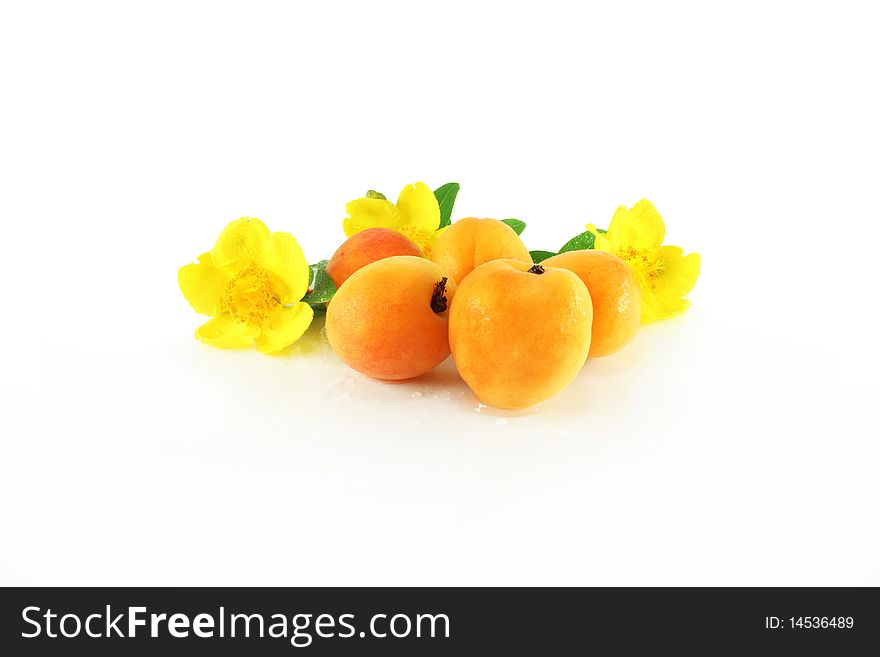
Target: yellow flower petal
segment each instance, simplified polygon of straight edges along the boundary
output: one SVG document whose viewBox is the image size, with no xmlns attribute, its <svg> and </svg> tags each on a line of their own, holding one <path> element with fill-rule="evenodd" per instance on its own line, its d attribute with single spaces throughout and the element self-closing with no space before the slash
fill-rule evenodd
<svg viewBox="0 0 880 657">
<path fill-rule="evenodd" d="M 641 324 L 647 324 L 656 321 L 669 318 L 684 312 L 689 308 L 691 304 L 689 300 L 685 298 L 656 298 L 648 303 L 644 303 L 644 296 L 643 301 L 641 317 Z"/>
<path fill-rule="evenodd" d="M 407 185 L 400 193 L 397 203 L 399 214 L 395 224 L 390 227 L 397 229 L 406 228 L 427 233 L 432 233 L 438 229 L 440 221 L 440 213 L 439 204 L 434 194 L 429 187 L 421 182 L 411 185 Z"/>
<path fill-rule="evenodd" d="M 399 211 L 392 202 L 383 199 L 371 198 L 358 198 L 346 204 L 346 210 L 349 216 L 343 220 L 343 228 L 347 238 L 369 228 L 378 227 L 391 228 L 395 222 Z"/>
<path fill-rule="evenodd" d="M 204 343 L 217 347 L 226 348 L 233 348 L 249 346 L 260 333 L 260 328 L 255 326 L 235 321 L 230 313 L 226 312 L 213 318 L 198 328 L 195 333 L 196 337 Z"/>
<path fill-rule="evenodd" d="M 184 296 L 196 312 L 207 315 L 214 315 L 221 311 L 221 296 L 229 278 L 214 266 L 209 253 L 204 253 L 198 257 L 198 264 L 190 264 L 180 268 L 178 274 L 178 280 L 179 286 Z"/>
<path fill-rule="evenodd" d="M 590 232 L 595 236 L 594 247 L 595 250 L 600 250 L 612 253 L 616 253 L 615 245 L 607 232 L 603 233 L 599 232 L 595 224 L 586 224 L 586 230 Z"/>
<path fill-rule="evenodd" d="M 658 252 L 661 263 L 662 270 L 657 279 L 657 286 L 658 294 L 681 297 L 687 295 L 693 288 L 699 275 L 701 262 L 699 254 L 693 253 L 683 257 L 683 251 L 680 247 L 672 246 L 662 246 Z"/>
<path fill-rule="evenodd" d="M 618 250 L 625 246 L 639 250 L 656 248 L 660 246 L 665 236 L 665 226 L 661 217 L 649 200 L 643 199 L 628 210 L 623 206 L 618 207 L 609 225 L 608 234 L 604 241 L 610 240 Z"/>
<path fill-rule="evenodd" d="M 229 223 L 219 236 L 215 245 L 211 252 L 211 257 L 215 266 L 219 268 L 239 268 L 252 264 L 260 264 L 268 248 L 270 233 L 267 227 L 259 220 L 244 217 Z"/>
<path fill-rule="evenodd" d="M 276 232 L 271 234 L 264 262 L 265 269 L 274 276 L 277 287 L 278 299 L 282 305 L 288 305 L 298 301 L 307 293 L 310 276 L 310 270 L 302 250 L 294 236 L 285 232 Z"/>
<path fill-rule="evenodd" d="M 256 341 L 256 348 L 263 353 L 274 353 L 282 350 L 300 338 L 308 328 L 313 318 L 313 310 L 307 303 L 302 302 L 289 306 L 279 306 L 267 317 L 262 326 L 262 331 Z"/>
</svg>

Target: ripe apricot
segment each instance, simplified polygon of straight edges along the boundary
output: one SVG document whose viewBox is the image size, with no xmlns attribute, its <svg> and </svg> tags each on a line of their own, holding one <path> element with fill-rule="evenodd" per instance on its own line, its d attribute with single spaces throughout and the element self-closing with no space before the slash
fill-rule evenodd
<svg viewBox="0 0 880 657">
<path fill-rule="evenodd" d="M 592 315 L 592 305 L 588 289 L 576 275 L 565 269 L 550 268 L 509 259 L 488 262 L 476 268 L 459 286 L 451 310 L 449 327 L 450 347 L 459 373 L 482 402 L 505 409 L 520 409 L 536 404 L 559 392 L 574 380 L 586 361 L 590 346 Z"/>
<path fill-rule="evenodd" d="M 326 328 L 328 341 L 338 356 L 350 367 L 373 378 L 388 380 L 402 380 L 422 375 L 446 359 L 450 352 L 448 337 L 448 308 L 456 292 L 456 284 L 434 263 L 424 258 L 411 256 L 393 256 L 370 264 L 355 272 L 337 292 L 329 303 L 326 318 Z"/>
<path fill-rule="evenodd" d="M 627 344 L 635 335 L 640 327 L 641 297 L 640 289 L 633 270 L 621 259 L 609 252 L 590 250 L 577 250 L 559 254 L 543 261 L 542 265 L 567 269 L 573 272 L 584 282 L 590 293 L 593 305 L 593 321 L 589 357 L 597 357 L 612 354 Z"/>
<path fill-rule="evenodd" d="M 371 263 L 388 257 L 405 255 L 412 256 L 422 256 L 420 248 L 402 234 L 388 228 L 370 228 L 357 233 L 348 239 L 338 248 L 329 261 L 326 270 L 338 289 L 355 271 Z"/>
<path fill-rule="evenodd" d="M 496 219 L 465 218 L 455 222 L 444 231 L 437 240 L 433 248 L 431 259 L 448 272 L 457 283 L 461 283 L 472 270 L 483 263 L 500 258 L 509 258 L 531 264 L 532 259 L 527 248 L 514 230 L 506 224 Z"/>
</svg>

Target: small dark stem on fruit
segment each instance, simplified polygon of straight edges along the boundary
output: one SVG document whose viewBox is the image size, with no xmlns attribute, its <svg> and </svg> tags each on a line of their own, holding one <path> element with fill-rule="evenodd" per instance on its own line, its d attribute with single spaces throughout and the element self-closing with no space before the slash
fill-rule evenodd
<svg viewBox="0 0 880 657">
<path fill-rule="evenodd" d="M 445 291 L 448 278 L 443 276 L 442 279 L 435 284 L 433 293 L 431 299 L 431 307 L 434 312 L 438 314 L 445 312 L 448 306 Z"/>
<path fill-rule="evenodd" d="M 530 273 L 537 274 L 539 275 L 545 273 L 545 270 L 543 266 L 539 264 L 535 264 L 527 271 Z"/>
</svg>

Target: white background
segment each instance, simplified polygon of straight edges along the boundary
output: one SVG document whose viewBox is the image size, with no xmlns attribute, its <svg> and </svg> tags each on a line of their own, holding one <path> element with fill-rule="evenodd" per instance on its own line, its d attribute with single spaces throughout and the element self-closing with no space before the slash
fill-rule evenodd
<svg viewBox="0 0 880 657">
<path fill-rule="evenodd" d="M 868 2 L 604 3 L 372 2 L 3 3 L 0 13 L 0 208 L 2 212 L 2 456 L 0 466 L 0 584 L 408 584 L 880 584 L 876 315 L 879 157 L 876 19 Z M 702 254 L 703 268 L 687 315 L 644 328 L 627 350 L 589 364 L 571 387 L 529 415 L 482 410 L 448 362 L 422 380 L 392 386 L 370 381 L 342 366 L 315 329 L 286 357 L 212 349 L 193 340 L 200 321 L 177 289 L 176 269 L 210 248 L 225 222 L 247 214 L 297 236 L 311 261 L 327 258 L 343 239 L 344 204 L 372 187 L 394 198 L 405 183 L 462 183 L 454 216 L 517 217 L 529 222 L 523 237 L 531 249 L 555 249 L 590 222 L 606 225 L 616 206 L 650 198 L 668 222 L 668 242 Z"/>
</svg>

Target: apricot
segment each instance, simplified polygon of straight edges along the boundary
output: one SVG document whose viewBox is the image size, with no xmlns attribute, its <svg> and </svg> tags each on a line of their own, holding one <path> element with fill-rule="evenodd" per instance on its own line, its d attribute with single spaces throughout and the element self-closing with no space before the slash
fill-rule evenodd
<svg viewBox="0 0 880 657">
<path fill-rule="evenodd" d="M 507 409 L 520 409 L 540 403 L 563 389 L 573 381 L 584 365 L 590 348 L 592 316 L 592 305 L 589 292 L 581 280 L 571 271 L 507 259 L 489 261 L 474 269 L 459 286 L 450 312 L 449 335 L 452 354 L 460 375 L 483 403 Z"/>
<path fill-rule="evenodd" d="M 593 305 L 593 321 L 589 357 L 599 357 L 614 353 L 631 341 L 640 327 L 641 292 L 633 270 L 621 259 L 610 253 L 592 250 L 579 250 L 562 253 L 544 260 L 542 264 L 549 267 L 558 267 L 570 270 L 582 280 L 590 292 Z"/>
<path fill-rule="evenodd" d="M 370 228 L 357 233 L 348 239 L 338 248 L 329 261 L 326 270 L 338 289 L 354 272 L 365 266 L 379 260 L 394 256 L 422 256 L 419 247 L 403 235 L 393 230 L 385 228 Z"/>
<path fill-rule="evenodd" d="M 374 262 L 356 271 L 336 293 L 329 303 L 326 316 L 326 329 L 328 341 L 338 356 L 350 367 L 370 377 L 386 380 L 404 380 L 425 374 L 449 356 L 448 325 L 449 307 L 456 292 L 456 284 L 438 265 L 424 258 L 411 256 L 394 256 Z"/>
<path fill-rule="evenodd" d="M 517 234 L 510 226 L 496 219 L 465 218 L 455 222 L 444 231 L 437 240 L 433 248 L 431 259 L 437 263 L 459 284 L 475 268 L 484 263 L 495 259 L 508 258 L 531 264 L 532 259 L 528 250 Z"/>
</svg>

